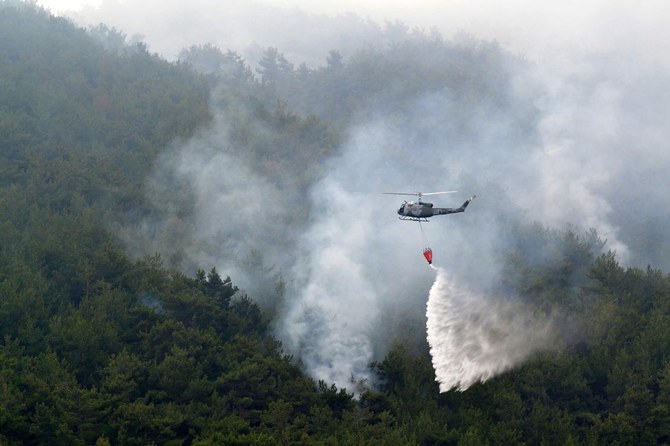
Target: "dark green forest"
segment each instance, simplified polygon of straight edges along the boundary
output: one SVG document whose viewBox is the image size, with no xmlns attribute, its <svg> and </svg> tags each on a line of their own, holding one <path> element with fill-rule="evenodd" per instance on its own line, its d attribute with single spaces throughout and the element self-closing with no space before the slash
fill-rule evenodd
<svg viewBox="0 0 670 446">
<path fill-rule="evenodd" d="M 248 148 L 247 156 L 279 183 L 296 168 L 304 172 L 295 189 L 299 190 L 319 177 L 328 159 L 335 155 L 347 124 L 380 103 L 398 104 L 411 92 L 445 80 L 459 86 L 458 95 L 476 102 L 483 95 L 502 107 L 509 98 L 497 95 L 492 79 L 475 77 L 462 81 L 470 63 L 484 60 L 494 65 L 503 55 L 495 45 L 483 44 L 467 55 L 430 36 L 382 51 L 368 49 L 345 61 L 335 50 L 324 56 L 328 63 L 318 70 L 292 64 L 276 49 L 268 47 L 258 69 L 251 69 L 240 55 L 207 45 L 184 50 L 178 62 L 169 62 L 103 24 L 88 31 L 34 6 L 0 1 L 0 444 L 5 445 L 503 445 L 670 445 L 670 275 L 651 266 L 644 269 L 622 267 L 613 252 L 600 253 L 602 242 L 594 232 L 546 228 L 531 222 L 516 222 L 517 241 L 505 252 L 506 287 L 544 311 L 559 309 L 576 334 L 558 351 L 538 353 L 522 366 L 465 391 L 439 392 L 427 347 L 399 339 L 384 359 L 370 365 L 380 382 L 355 395 L 328 382 L 314 382 L 271 332 L 272 315 L 255 303 L 260 297 L 240 293 L 233 278 L 209 264 L 188 275 L 158 253 L 132 258 L 114 228 L 131 227 L 143 217 L 161 212 L 143 193 L 146 179 L 163 149 L 173 141 L 187 139 L 211 123 L 210 101 L 234 108 L 242 99 L 248 106 L 235 115 L 233 140 Z M 455 69 L 446 73 L 421 64 L 414 47 L 421 46 Z M 404 84 L 381 87 L 375 75 L 392 67 Z M 531 258 L 537 244 L 558 254 L 539 264 Z M 262 120 L 273 132 L 269 135 L 254 135 L 252 122 Z"/>
</svg>

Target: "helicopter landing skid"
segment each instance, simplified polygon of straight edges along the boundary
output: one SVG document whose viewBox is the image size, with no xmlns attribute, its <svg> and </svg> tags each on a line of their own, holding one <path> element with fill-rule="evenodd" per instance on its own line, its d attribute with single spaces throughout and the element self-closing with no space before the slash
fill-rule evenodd
<svg viewBox="0 0 670 446">
<path fill-rule="evenodd" d="M 420 217 L 416 217 L 402 216 L 397 218 L 401 219 L 399 220 L 409 221 L 428 222 L 430 221 L 426 218 Z"/>
</svg>

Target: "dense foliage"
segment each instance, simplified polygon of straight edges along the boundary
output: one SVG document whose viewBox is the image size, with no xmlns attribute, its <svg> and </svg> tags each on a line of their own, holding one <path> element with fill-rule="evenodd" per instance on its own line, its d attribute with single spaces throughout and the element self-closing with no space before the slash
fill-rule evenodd
<svg viewBox="0 0 670 446">
<path fill-rule="evenodd" d="M 299 362 L 283 352 L 281 344 L 268 333 L 268 320 L 251 298 L 240 294 L 230 278 L 205 265 L 193 278 L 165 267 L 159 254 L 133 260 L 108 228 L 111 220 L 129 225 L 136 213 L 152 212 L 141 191 L 143 181 L 161 149 L 176 138 L 185 138 L 209 122 L 208 106 L 210 86 L 219 84 L 218 101 L 244 96 L 252 106 L 238 116 L 239 141 L 246 137 L 266 168 L 278 175 L 297 166 L 306 173 L 305 183 L 315 178 L 348 119 L 379 101 L 402 101 L 402 97 L 377 90 L 370 77 L 390 63 L 419 63 L 411 42 L 394 48 L 392 55 L 363 51 L 347 66 L 334 51 L 323 70 L 296 69 L 274 49 L 269 49 L 256 77 L 238 56 L 209 47 L 193 48 L 182 55 L 190 65 L 168 63 L 137 45 L 129 45 L 122 34 L 101 26 L 88 33 L 39 9 L 0 2 L 0 444 L 219 444 L 242 445 L 311 444 L 331 445 L 662 444 L 670 444 L 670 277 L 657 269 L 621 268 L 613 254 L 596 255 L 601 245 L 596 235 L 547 230 L 538 226 L 519 227 L 519 244 L 509 247 L 505 285 L 545 310 L 560 308 L 565 317 L 566 345 L 558 352 L 539 354 L 523 367 L 462 392 L 439 393 L 426 345 L 416 351 L 399 343 L 381 362 L 373 364 L 381 383 L 377 389 L 362 389 L 358 398 L 329 383 L 313 381 L 301 372 Z M 270 141 L 243 131 L 252 118 L 266 120 L 284 148 L 298 147 L 294 152 L 273 152 Z M 544 262 L 530 261 L 530 239 L 556 254 Z M 470 58 L 495 58 L 497 51 L 484 49 L 459 60 L 464 71 Z M 221 63 L 209 68 L 196 64 L 203 52 L 212 52 Z M 436 41 L 429 42 L 442 57 L 457 57 Z M 487 89 L 487 79 L 471 79 L 473 90 Z M 324 109 L 341 109 L 327 125 Z M 329 81 L 341 86 L 342 92 L 320 87 Z M 331 92 L 316 102 L 319 90 Z M 425 88 L 425 82 L 417 81 L 413 88 Z"/>
</svg>

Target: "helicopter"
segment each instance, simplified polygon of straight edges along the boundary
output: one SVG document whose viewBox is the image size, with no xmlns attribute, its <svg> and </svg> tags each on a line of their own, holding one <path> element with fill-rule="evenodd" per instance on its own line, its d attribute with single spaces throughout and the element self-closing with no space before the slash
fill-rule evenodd
<svg viewBox="0 0 670 446">
<path fill-rule="evenodd" d="M 428 222 L 428 218 L 437 215 L 443 215 L 464 212 L 471 201 L 475 199 L 476 195 L 472 196 L 467 200 L 458 208 L 437 208 L 433 206 L 433 203 L 421 202 L 422 196 L 428 196 L 455 193 L 458 191 L 445 191 L 443 192 L 430 192 L 426 193 L 420 192 L 386 192 L 383 194 L 396 195 L 409 195 L 418 196 L 417 202 L 405 201 L 396 212 L 400 215 L 399 219 L 404 220 L 424 222 Z"/>
</svg>

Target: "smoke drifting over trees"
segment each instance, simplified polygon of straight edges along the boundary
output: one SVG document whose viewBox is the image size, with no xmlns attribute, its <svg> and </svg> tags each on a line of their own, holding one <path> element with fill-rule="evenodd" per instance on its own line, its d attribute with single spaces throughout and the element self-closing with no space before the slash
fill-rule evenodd
<svg viewBox="0 0 670 446">
<path fill-rule="evenodd" d="M 349 379 L 370 379 L 366 365 L 388 349 L 387 318 L 420 320 L 419 304 L 426 299 L 430 279 L 415 254 L 420 250 L 416 226 L 393 221 L 396 203 L 377 194 L 382 191 L 457 188 L 466 196 L 476 192 L 481 197 L 467 214 L 435 221 L 426 229 L 439 263 L 466 282 L 494 291 L 501 280 L 501 256 L 515 241 L 512 226 L 521 217 L 553 227 L 595 228 L 623 263 L 668 266 L 661 239 L 664 193 L 650 180 L 668 168 L 662 148 L 667 131 L 659 120 L 665 106 L 650 91 L 667 91 L 668 78 L 658 67 L 642 64 L 632 71 L 630 61 L 618 58 L 630 49 L 569 56 L 564 67 L 544 55 L 542 64 L 510 54 L 501 45 L 463 34 L 447 41 L 435 29 L 427 33 L 396 22 L 376 23 L 353 15 L 325 16 L 258 3 L 238 4 L 225 10 L 209 3 L 192 6 L 209 14 L 186 15 L 170 40 L 159 28 L 165 23 L 142 11 L 148 4 L 131 5 L 103 3 L 99 10 L 82 10 L 80 21 L 97 15 L 135 29 L 128 17 L 142 17 L 150 46 L 174 57 L 179 39 L 208 40 L 215 46 L 195 46 L 179 56 L 214 79 L 215 91 L 211 105 L 214 122 L 190 141 L 173 144 L 160 162 L 148 190 L 159 211 L 130 244 L 140 246 L 150 240 L 151 249 L 169 250 L 176 265 L 188 269 L 204 263 L 232 273 L 246 290 L 277 311 L 276 331 L 289 348 L 300 355 L 315 376 L 346 385 Z M 298 34 L 276 28 L 287 21 Z M 603 48 L 597 36 L 593 38 L 594 52 Z M 163 13 L 169 17 L 179 11 L 168 7 Z M 263 94 L 254 93 L 254 83 L 262 85 Z M 221 26 L 206 22 L 221 18 Z M 388 285 L 391 276 L 399 285 Z"/>
<path fill-rule="evenodd" d="M 271 47 L 246 53 L 254 62 L 212 46 L 193 47 L 181 53 L 181 59 L 208 74 L 216 86 L 212 102 L 213 124 L 187 143 L 174 143 L 159 165 L 150 190 L 156 204 L 172 200 L 174 183 L 191 189 L 182 205 L 168 205 L 162 220 L 145 222 L 162 253 L 168 244 L 179 267 L 209 263 L 233 274 L 244 288 L 278 312 L 274 328 L 290 350 L 300 356 L 314 377 L 346 385 L 350 379 L 371 380 L 366 365 L 388 349 L 391 338 L 383 328 L 404 319 L 420 321 L 431 278 L 421 265 L 418 227 L 393 220 L 396 203 L 378 194 L 383 191 L 458 188 L 465 198 L 475 191 L 481 197 L 466 214 L 433 220 L 426 230 L 439 264 L 466 283 L 499 295 L 505 252 L 518 242 L 514 227 L 521 218 L 556 228 L 575 227 L 579 232 L 594 228 L 621 261 L 631 265 L 668 265 L 659 241 L 665 228 L 656 217 L 662 211 L 666 193 L 648 180 L 668 169 L 663 153 L 665 128 L 657 118 L 665 106 L 650 95 L 650 89 L 662 91 L 669 78 L 655 66 L 640 66 L 633 72 L 615 53 L 584 57 L 553 73 L 554 63 L 543 65 L 512 54 L 498 44 L 463 34 L 447 41 L 436 31 L 410 30 L 398 23 L 384 27 L 349 16 L 330 18 L 280 10 L 299 21 L 300 36 L 310 36 L 311 23 L 322 19 L 325 29 L 341 29 L 342 20 L 360 26 L 347 32 L 348 44 L 324 38 L 330 48 L 317 39 L 293 37 L 286 49 Z M 253 6 L 232 14 L 262 14 Z M 545 245 L 525 246 L 529 252 L 544 252 Z M 644 235 L 637 230 L 639 222 L 645 225 Z M 349 46 L 362 40 L 366 48 Z"/>
<path fill-rule="evenodd" d="M 557 39 L 542 53 L 551 25 L 519 52 L 518 39 L 492 41 L 487 34 L 420 31 L 397 22 L 383 25 L 353 15 L 333 17 L 226 2 L 227 14 L 238 26 L 259 12 L 278 23 L 252 20 L 271 39 L 228 45 L 215 37 L 193 42 L 189 24 L 198 23 L 201 37 L 232 29 L 212 1 L 206 14 L 174 4 L 142 14 L 152 3 L 114 3 L 99 9 L 150 24 L 179 16 L 182 27 L 171 26 L 170 62 L 155 53 L 160 35 L 111 22 L 83 30 L 30 4 L 0 0 L 0 415 L 0 444 L 131 444 L 476 444 L 667 443 L 670 364 L 670 277 L 655 267 L 668 268 L 664 182 L 667 170 L 667 56 L 649 35 L 668 31 L 657 26 L 667 11 L 621 3 L 607 11 L 594 2 L 572 14 L 575 33 Z M 457 206 L 473 193 L 479 195 L 465 213 L 435 218 L 424 225 L 396 220 L 397 198 L 380 192 L 458 189 L 458 194 L 430 198 L 436 205 Z M 298 33 L 272 39 L 282 13 L 293 16 Z M 426 243 L 433 248 L 435 270 L 428 267 L 420 253 Z M 345 22 L 355 24 L 339 43 L 333 37 Z"/>
</svg>

